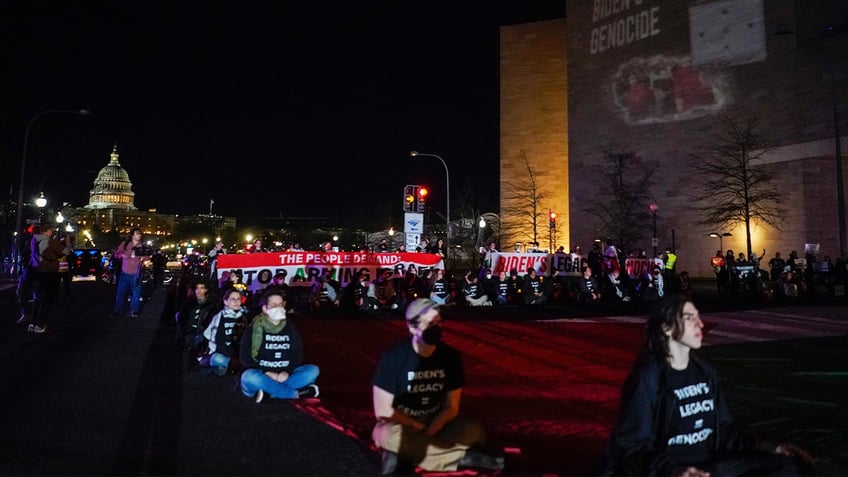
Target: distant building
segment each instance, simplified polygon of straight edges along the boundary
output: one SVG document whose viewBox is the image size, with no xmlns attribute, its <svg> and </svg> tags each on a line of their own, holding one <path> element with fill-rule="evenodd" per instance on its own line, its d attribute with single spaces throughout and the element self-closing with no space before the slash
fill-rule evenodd
<svg viewBox="0 0 848 477">
<path fill-rule="evenodd" d="M 156 209 L 150 209 L 146 211 L 138 210 L 135 204 L 135 198 L 128 172 L 120 164 L 116 143 L 111 153 L 109 163 L 98 172 L 89 195 L 89 202 L 87 206 L 67 211 L 71 221 L 80 227 L 105 231 L 116 231 L 122 235 L 126 234 L 134 227 L 140 228 L 146 236 L 170 236 L 179 222 L 214 226 L 214 231 L 235 227 L 236 221 L 235 217 L 225 217 L 200 214 L 196 216 L 182 216 L 158 213 Z"/>
</svg>

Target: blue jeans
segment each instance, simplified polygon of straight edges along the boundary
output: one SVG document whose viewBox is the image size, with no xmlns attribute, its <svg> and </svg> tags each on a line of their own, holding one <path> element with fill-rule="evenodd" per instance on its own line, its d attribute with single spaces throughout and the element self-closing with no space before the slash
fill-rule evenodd
<svg viewBox="0 0 848 477">
<path fill-rule="evenodd" d="M 302 388 L 314 383 L 319 374 L 319 369 L 316 365 L 306 364 L 294 369 L 290 374 L 289 378 L 284 382 L 280 383 L 267 376 L 262 370 L 255 368 L 246 369 L 242 374 L 241 379 L 241 390 L 244 395 L 250 397 L 254 396 L 258 390 L 262 390 L 273 398 L 282 399 L 293 399 L 298 397 L 298 389 Z"/>
<path fill-rule="evenodd" d="M 141 286 L 140 274 L 129 274 L 124 272 L 120 274 L 118 281 L 116 299 L 114 312 L 119 314 L 123 312 L 126 303 L 127 295 L 131 293 L 130 313 L 138 313 L 140 308 Z"/>
<path fill-rule="evenodd" d="M 220 367 L 227 368 L 230 362 L 230 358 L 220 353 L 216 353 L 211 354 L 210 361 L 210 365 L 214 367 Z"/>
</svg>

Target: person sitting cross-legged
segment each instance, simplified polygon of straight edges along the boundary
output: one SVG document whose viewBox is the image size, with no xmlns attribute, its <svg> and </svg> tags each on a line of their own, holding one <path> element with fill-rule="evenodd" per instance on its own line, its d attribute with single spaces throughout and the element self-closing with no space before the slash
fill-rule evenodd
<svg viewBox="0 0 848 477">
<path fill-rule="evenodd" d="M 218 375 L 226 374 L 228 369 L 238 369 L 237 360 L 233 362 L 233 357 L 237 358 L 238 348 L 238 341 L 241 337 L 244 326 L 243 318 L 248 310 L 242 306 L 243 296 L 237 289 L 230 289 L 223 298 L 224 308 L 214 315 L 208 327 L 204 330 L 203 335 L 208 341 L 209 363 Z"/>
<path fill-rule="evenodd" d="M 504 465 L 503 457 L 484 452 L 485 432 L 480 425 L 459 415 L 462 390 L 465 385 L 464 369 L 459 351 L 441 341 L 443 327 L 438 305 L 430 299 L 419 298 L 409 304 L 405 312 L 406 323 L 411 336 L 387 350 L 381 357 L 372 382 L 372 401 L 377 422 L 372 434 L 374 442 L 383 451 L 381 470 L 383 475 L 394 473 L 400 464 L 415 465 L 426 471 L 453 471 L 461 467 L 468 467 L 501 470 Z"/>
<path fill-rule="evenodd" d="M 271 290 L 261 297 L 259 301 L 262 311 L 245 330 L 240 343 L 239 356 L 241 365 L 246 368 L 241 376 L 241 391 L 246 396 L 253 397 L 258 404 L 266 395 L 278 399 L 288 399 L 318 397 L 320 389 L 314 384 L 319 374 L 318 366 L 310 364 L 303 364 L 303 346 L 301 337 L 295 325 L 287 319 L 286 308 L 286 299 L 279 290 Z"/>
</svg>

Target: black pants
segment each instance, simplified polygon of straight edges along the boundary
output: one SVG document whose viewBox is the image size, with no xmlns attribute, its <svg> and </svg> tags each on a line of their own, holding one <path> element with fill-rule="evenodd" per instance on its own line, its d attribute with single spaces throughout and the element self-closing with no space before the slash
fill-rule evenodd
<svg viewBox="0 0 848 477">
<path fill-rule="evenodd" d="M 59 274 L 55 273 L 35 271 L 30 271 L 31 281 L 34 292 L 32 324 L 38 326 L 43 326 L 47 324 L 51 305 L 55 302 L 59 289 Z"/>
</svg>

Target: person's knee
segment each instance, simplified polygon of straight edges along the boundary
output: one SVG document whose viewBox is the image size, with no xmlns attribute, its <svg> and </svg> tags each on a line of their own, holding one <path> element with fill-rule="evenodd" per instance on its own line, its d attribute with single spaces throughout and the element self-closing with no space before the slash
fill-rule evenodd
<svg viewBox="0 0 848 477">
<path fill-rule="evenodd" d="M 320 373 L 320 369 L 317 365 L 309 364 L 304 364 L 297 369 L 298 373 L 303 373 L 305 377 L 307 377 L 312 383 L 316 380 Z"/>
</svg>

